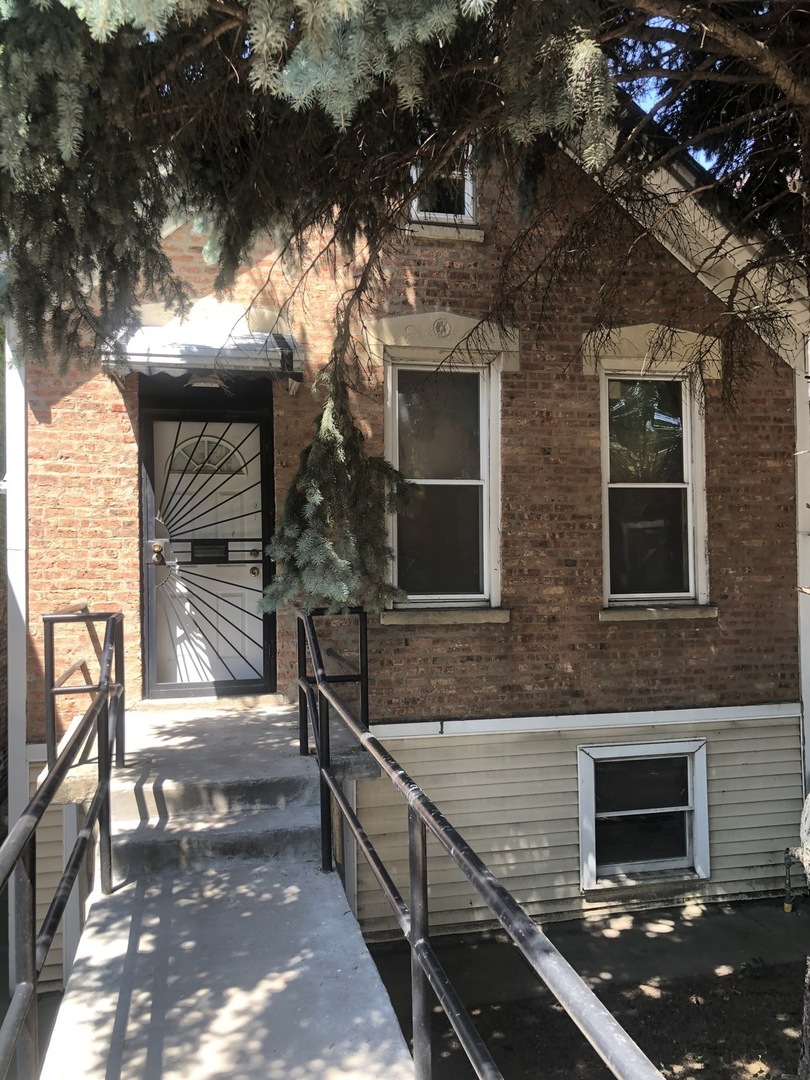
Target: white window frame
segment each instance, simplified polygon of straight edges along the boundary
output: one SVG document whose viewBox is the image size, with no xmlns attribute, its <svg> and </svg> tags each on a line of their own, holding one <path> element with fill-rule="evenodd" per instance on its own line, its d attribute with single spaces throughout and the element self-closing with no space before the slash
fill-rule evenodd
<svg viewBox="0 0 810 1080">
<path fill-rule="evenodd" d="M 585 745 L 578 748 L 580 875 L 583 891 L 666 880 L 687 878 L 708 879 L 710 875 L 710 859 L 706 739 L 604 745 Z M 627 759 L 657 759 L 665 757 L 687 757 L 689 762 L 690 797 L 687 812 L 690 826 L 687 857 L 682 860 L 639 860 L 623 865 L 597 866 L 596 849 L 595 767 L 597 762 Z M 655 809 L 665 811 L 666 806 Z"/>
<path fill-rule="evenodd" d="M 396 604 L 396 608 L 467 607 L 497 607 L 500 602 L 499 518 L 500 506 L 500 377 L 491 364 L 459 363 L 447 368 L 448 373 L 476 373 L 479 377 L 480 465 L 481 481 L 445 480 L 428 481 L 418 480 L 419 485 L 425 483 L 480 484 L 482 488 L 482 589 L 480 593 L 458 594 L 451 593 L 415 594 Z M 427 374 L 435 373 L 442 362 L 430 363 L 394 355 L 386 354 L 385 379 L 385 450 L 387 459 L 397 468 L 399 459 L 397 395 L 397 374 L 398 370 L 423 371 Z M 396 557 L 392 563 L 392 584 L 397 584 L 397 515 L 392 513 L 389 517 L 389 537 Z"/>
<path fill-rule="evenodd" d="M 465 161 L 462 168 L 448 170 L 447 175 L 452 177 L 463 176 L 464 184 L 463 198 L 464 202 L 464 210 L 462 214 L 442 213 L 430 211 L 420 210 L 418 205 L 419 197 L 415 198 L 411 206 L 411 220 L 418 222 L 439 224 L 472 225 L 476 223 L 476 194 L 475 171 L 469 157 L 465 155 Z M 412 178 L 415 183 L 418 179 L 421 171 L 415 166 L 412 170 Z"/>
<path fill-rule="evenodd" d="M 628 607 L 658 603 L 666 605 L 706 605 L 709 601 L 708 576 L 708 551 L 705 476 L 705 435 L 703 417 L 692 380 L 688 375 L 660 370 L 648 375 L 632 364 L 624 368 L 612 365 L 600 372 L 601 392 L 601 426 L 604 602 L 606 607 Z M 610 535 L 609 492 L 612 487 L 635 487 L 644 485 L 612 484 L 610 479 L 609 414 L 609 383 L 613 380 L 651 380 L 682 383 L 684 484 L 645 485 L 651 487 L 686 487 L 687 495 L 688 588 L 685 592 L 665 593 L 612 594 L 610 579 Z"/>
</svg>

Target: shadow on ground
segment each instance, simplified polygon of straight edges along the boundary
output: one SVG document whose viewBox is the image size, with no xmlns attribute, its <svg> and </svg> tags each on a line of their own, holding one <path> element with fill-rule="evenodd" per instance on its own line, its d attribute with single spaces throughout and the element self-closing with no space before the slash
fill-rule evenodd
<svg viewBox="0 0 810 1080">
<path fill-rule="evenodd" d="M 669 1080 L 768 1080 L 796 1074 L 798 1055 L 805 958 L 810 952 L 810 901 L 787 915 L 778 900 L 622 914 L 604 919 L 548 924 L 545 932 Z M 466 937 L 434 939 L 433 946 L 507 1080 L 603 1080 L 611 1075 L 504 934 L 493 933 Z M 377 945 L 371 949 L 407 1038 L 411 1037 L 409 956 L 404 945 Z M 433 1024 L 434 1080 L 466 1080 L 475 1076 L 445 1018 L 436 1005 Z"/>
</svg>

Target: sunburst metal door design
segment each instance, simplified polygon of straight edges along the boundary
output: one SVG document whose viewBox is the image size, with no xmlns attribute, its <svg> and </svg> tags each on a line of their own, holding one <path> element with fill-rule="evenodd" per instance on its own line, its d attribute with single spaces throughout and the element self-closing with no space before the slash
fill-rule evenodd
<svg viewBox="0 0 810 1080">
<path fill-rule="evenodd" d="M 259 423 L 155 420 L 152 426 L 154 444 L 153 473 L 154 511 L 151 530 L 147 524 L 146 548 L 152 605 L 151 628 L 152 670 L 157 687 L 169 689 L 259 683 L 265 679 L 265 645 L 264 618 L 258 609 L 263 583 L 264 549 L 267 539 L 263 534 L 262 441 Z"/>
</svg>

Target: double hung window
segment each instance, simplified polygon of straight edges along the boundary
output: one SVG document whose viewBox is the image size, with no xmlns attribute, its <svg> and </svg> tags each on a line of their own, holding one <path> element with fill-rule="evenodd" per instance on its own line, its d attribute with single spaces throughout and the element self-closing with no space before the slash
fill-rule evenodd
<svg viewBox="0 0 810 1080">
<path fill-rule="evenodd" d="M 702 501 L 700 417 L 688 379 L 610 374 L 604 377 L 603 404 L 603 455 L 607 603 L 706 601 L 704 568 L 705 540 L 701 537 Z"/>
<path fill-rule="evenodd" d="M 480 604 L 489 598 L 489 516 L 490 512 L 488 370 L 468 367 L 456 371 L 408 365 L 391 368 L 392 461 L 414 486 L 408 508 L 397 516 L 393 524 L 395 559 L 395 583 L 415 604 Z"/>
<path fill-rule="evenodd" d="M 412 212 L 413 219 L 417 221 L 440 224 L 473 224 L 475 220 L 475 189 L 473 168 L 469 158 L 469 148 L 456 154 L 446 168 L 429 180 L 415 200 Z M 415 172 L 414 179 L 419 175 Z"/>
<path fill-rule="evenodd" d="M 706 747 L 702 739 L 681 742 L 579 747 L 581 877 L 584 889 L 687 872 L 706 878 L 709 864 L 706 786 Z"/>
</svg>

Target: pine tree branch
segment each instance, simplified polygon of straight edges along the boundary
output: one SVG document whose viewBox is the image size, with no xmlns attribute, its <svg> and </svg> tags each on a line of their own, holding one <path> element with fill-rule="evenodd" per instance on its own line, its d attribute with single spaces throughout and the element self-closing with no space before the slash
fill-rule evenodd
<svg viewBox="0 0 810 1080">
<path fill-rule="evenodd" d="M 247 27 L 247 15 L 244 11 L 238 16 L 232 17 L 193 42 L 183 50 L 156 75 L 152 77 L 139 94 L 139 100 L 143 99 L 155 89 L 168 83 L 175 70 L 192 57 L 198 54 L 221 37 L 231 31 Z"/>
<path fill-rule="evenodd" d="M 652 68 L 639 68 L 633 71 L 622 72 L 613 76 L 613 81 L 618 85 L 633 83 L 642 80 L 664 80 L 681 84 L 691 83 L 697 81 L 749 86 L 758 85 L 771 85 L 771 79 L 765 76 L 736 75 L 710 69 L 699 72 L 654 67 Z"/>
<path fill-rule="evenodd" d="M 665 0 L 638 0 L 636 6 L 650 16 L 692 26 L 697 31 L 703 33 L 727 49 L 734 55 L 748 63 L 777 87 L 795 107 L 810 111 L 810 81 L 800 76 L 782 56 L 773 42 L 765 42 L 741 30 L 735 25 L 717 15 L 706 6 L 682 5 Z"/>
</svg>

